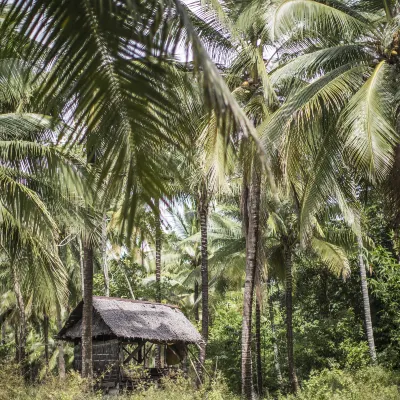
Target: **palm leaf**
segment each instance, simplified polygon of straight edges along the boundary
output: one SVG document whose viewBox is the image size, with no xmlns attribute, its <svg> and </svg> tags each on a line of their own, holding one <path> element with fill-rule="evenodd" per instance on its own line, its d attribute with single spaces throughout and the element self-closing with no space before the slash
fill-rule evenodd
<svg viewBox="0 0 400 400">
<path fill-rule="evenodd" d="M 339 276 L 341 275 L 345 278 L 349 275 L 350 271 L 349 261 L 346 255 L 343 250 L 339 247 L 333 244 L 319 238 L 313 237 L 312 240 L 312 249 L 331 270 L 335 274 Z"/>
<path fill-rule="evenodd" d="M 284 0 L 279 2 L 272 12 L 272 17 L 268 16 L 270 23 L 270 30 L 274 36 L 288 33 L 293 31 L 294 27 L 303 32 L 318 32 L 319 34 L 336 33 L 350 37 L 363 31 L 368 21 L 365 17 L 349 8 L 343 3 L 339 1 L 331 1 L 326 3 L 322 1 L 306 0 Z"/>
</svg>

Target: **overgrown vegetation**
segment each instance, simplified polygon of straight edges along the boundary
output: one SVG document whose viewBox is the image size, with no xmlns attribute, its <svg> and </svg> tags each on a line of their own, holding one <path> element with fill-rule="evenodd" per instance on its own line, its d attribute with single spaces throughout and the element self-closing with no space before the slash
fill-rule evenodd
<svg viewBox="0 0 400 400">
<path fill-rule="evenodd" d="M 162 399 L 171 400 L 178 398 L 185 400 L 234 400 L 240 398 L 228 390 L 220 375 L 216 377 L 207 388 L 198 389 L 193 385 L 193 381 L 179 377 L 172 379 L 164 379 L 160 387 L 139 388 L 136 392 L 123 393 L 118 396 L 114 395 L 107 396 L 102 393 L 91 393 L 88 389 L 87 382 L 78 375 L 70 372 L 63 382 L 54 377 L 49 377 L 39 385 L 29 385 L 20 377 L 15 366 L 9 365 L 3 367 L 0 374 L 1 380 L 5 383 L 0 390 L 0 400 L 6 400 L 10 399 L 21 400 L 79 400 L 83 399 L 94 400 L 98 399 L 137 400 L 143 399 L 150 400 Z M 325 369 L 317 373 L 312 373 L 310 379 L 305 383 L 301 392 L 296 397 L 290 396 L 279 396 L 279 400 L 291 400 L 295 399 L 306 400 L 396 400 L 400 399 L 400 395 L 398 390 L 399 376 L 380 367 L 368 367 L 357 370 L 341 370 L 334 367 L 330 369 Z"/>
</svg>

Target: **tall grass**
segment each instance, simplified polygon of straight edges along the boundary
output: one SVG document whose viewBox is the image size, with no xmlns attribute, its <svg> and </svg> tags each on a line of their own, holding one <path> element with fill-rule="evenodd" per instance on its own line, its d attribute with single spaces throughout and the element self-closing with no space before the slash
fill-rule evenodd
<svg viewBox="0 0 400 400">
<path fill-rule="evenodd" d="M 25 383 L 19 373 L 19 369 L 15 365 L 5 364 L 0 366 L 0 400 L 103 400 L 108 398 L 112 400 L 239 400 L 240 396 L 230 393 L 223 379 L 219 376 L 207 387 L 198 390 L 191 381 L 180 377 L 165 380 L 160 388 L 154 387 L 140 389 L 133 392 L 122 393 L 118 396 L 105 396 L 101 393 L 94 393 L 88 390 L 88 385 L 77 373 L 69 373 L 64 381 L 52 376 L 48 377 L 42 382 L 35 385 Z M 369 367 L 354 371 L 348 371 L 336 369 L 326 370 L 313 374 L 307 382 L 303 382 L 301 392 L 296 396 L 280 396 L 278 400 L 400 400 L 399 386 L 400 382 L 399 375 L 380 367 Z M 266 399 L 275 399 L 270 396 Z"/>
</svg>

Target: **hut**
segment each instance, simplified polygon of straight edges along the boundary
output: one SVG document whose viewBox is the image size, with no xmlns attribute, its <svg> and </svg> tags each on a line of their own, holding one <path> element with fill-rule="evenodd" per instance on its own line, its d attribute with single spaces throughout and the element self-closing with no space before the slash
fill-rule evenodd
<svg viewBox="0 0 400 400">
<path fill-rule="evenodd" d="M 202 338 L 198 331 L 176 306 L 150 302 L 107 297 L 101 297 L 95 296 L 93 300 L 93 370 L 98 379 L 99 385 L 104 388 L 134 388 L 139 380 L 156 380 L 185 364 L 188 344 L 201 344 Z M 70 315 L 65 325 L 57 335 L 57 339 L 74 343 L 74 370 L 81 371 L 82 366 L 81 347 L 83 302 L 82 300 Z M 153 354 L 161 349 L 161 364 L 156 367 Z"/>
</svg>

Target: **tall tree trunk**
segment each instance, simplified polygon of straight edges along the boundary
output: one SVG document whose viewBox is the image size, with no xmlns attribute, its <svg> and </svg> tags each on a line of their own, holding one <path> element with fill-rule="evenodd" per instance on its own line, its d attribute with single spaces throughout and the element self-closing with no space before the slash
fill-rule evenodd
<svg viewBox="0 0 400 400">
<path fill-rule="evenodd" d="M 287 245 L 285 245 L 285 251 L 286 293 L 286 325 L 287 347 L 288 366 L 289 374 L 289 379 L 291 387 L 292 392 L 295 393 L 299 390 L 299 386 L 295 366 L 294 352 L 293 337 L 293 282 L 292 259 L 291 248 Z"/>
<path fill-rule="evenodd" d="M 20 283 L 19 277 L 14 266 L 13 269 L 14 289 L 16 297 L 19 315 L 19 336 L 17 333 L 18 339 L 18 360 L 21 367 L 21 371 L 24 376 L 27 371 L 26 368 L 26 348 L 27 334 L 26 317 L 25 304 L 22 293 Z"/>
<path fill-rule="evenodd" d="M 197 280 L 196 280 L 194 284 L 194 311 L 195 321 L 198 322 L 199 322 L 200 318 L 199 317 L 199 305 L 197 301 L 199 296 L 199 284 Z"/>
<path fill-rule="evenodd" d="M 155 259 L 156 273 L 156 301 L 161 302 L 162 295 L 161 294 L 161 258 L 162 238 L 161 221 L 160 208 L 160 204 L 159 199 L 156 199 L 155 205 L 156 211 L 156 218 L 155 237 L 155 241 L 156 255 Z"/>
<path fill-rule="evenodd" d="M 156 258 L 156 301 L 160 303 L 162 299 L 161 288 L 161 259 L 162 237 L 161 222 L 160 207 L 160 203 L 158 198 L 155 202 L 156 214 L 156 229 L 155 236 Z M 157 345 L 156 362 L 156 367 L 161 369 L 161 345 Z"/>
<path fill-rule="evenodd" d="M 274 308 L 272 296 L 272 290 L 269 290 L 268 297 L 269 314 L 273 345 L 274 361 L 275 368 L 279 385 L 280 387 L 282 383 L 282 376 L 279 358 L 279 352 L 276 333 L 274 313 Z M 271 289 L 272 288 L 272 282 L 269 283 L 269 288 Z"/>
<path fill-rule="evenodd" d="M 110 283 L 108 266 L 107 251 L 107 215 L 105 214 L 103 215 L 102 226 L 102 256 L 103 266 L 104 286 L 105 296 L 108 297 L 110 296 Z"/>
<path fill-rule="evenodd" d="M 208 220 L 208 201 L 206 188 L 203 188 L 198 203 L 198 210 L 200 222 L 201 240 L 201 263 L 202 307 L 202 335 L 204 342 L 201 346 L 199 361 L 200 361 L 200 366 L 199 375 L 202 381 L 203 375 L 203 371 L 205 362 L 209 331 L 209 311 L 208 302 L 209 286 L 208 277 L 208 234 L 207 230 Z"/>
<path fill-rule="evenodd" d="M 43 322 L 44 342 L 45 361 L 46 365 L 46 371 L 48 374 L 49 370 L 49 318 L 47 314 L 45 313 L 44 312 Z"/>
<path fill-rule="evenodd" d="M 256 298 L 256 320 L 255 325 L 256 333 L 255 331 L 256 341 L 256 352 L 257 382 L 258 396 L 262 398 L 263 392 L 263 382 L 262 365 L 261 342 L 261 307 L 258 298 Z"/>
<path fill-rule="evenodd" d="M 81 283 L 81 289 L 82 299 L 84 296 L 84 252 L 83 247 L 82 238 L 80 238 L 78 239 L 79 245 L 79 259 L 80 265 Z"/>
<path fill-rule="evenodd" d="M 81 340 L 82 348 L 82 369 L 81 373 L 83 378 L 87 378 L 92 385 L 93 371 L 92 337 L 93 329 L 93 281 L 94 253 L 89 233 L 87 232 L 82 244 L 83 248 L 83 299 L 82 322 L 82 336 Z M 86 148 L 87 166 L 94 165 L 96 162 L 96 149 L 91 141 L 90 133 L 87 137 Z M 88 211 L 90 211 L 89 203 L 87 205 Z"/>
<path fill-rule="evenodd" d="M 361 281 L 361 287 L 363 300 L 364 312 L 365 323 L 365 327 L 369 348 L 371 359 L 374 364 L 377 362 L 377 358 L 374 340 L 373 330 L 372 325 L 371 312 L 369 298 L 367 279 L 366 272 L 363 255 L 363 246 L 362 239 L 361 235 L 357 235 L 358 251 L 359 265 Z"/>
<path fill-rule="evenodd" d="M 59 377 L 62 379 L 66 378 L 65 377 L 65 366 L 64 351 L 64 347 L 62 341 L 58 341 L 58 367 Z M 59 303 L 57 302 L 56 306 L 57 328 L 59 332 L 62 328 L 62 325 L 61 308 Z"/>
<path fill-rule="evenodd" d="M 84 245 L 84 292 L 83 303 L 82 326 L 82 377 L 91 379 L 93 375 L 92 360 L 92 324 L 93 302 L 93 250 L 90 243 L 86 242 Z"/>
<path fill-rule="evenodd" d="M 253 382 L 252 359 L 251 345 L 252 339 L 252 312 L 254 288 L 257 260 L 257 250 L 259 226 L 260 194 L 260 173 L 253 164 L 252 173 L 251 184 L 249 192 L 248 206 L 246 211 L 248 214 L 248 225 L 246 241 L 246 274 L 244 292 L 242 330 L 242 395 L 246 400 L 254 398 Z"/>
</svg>

